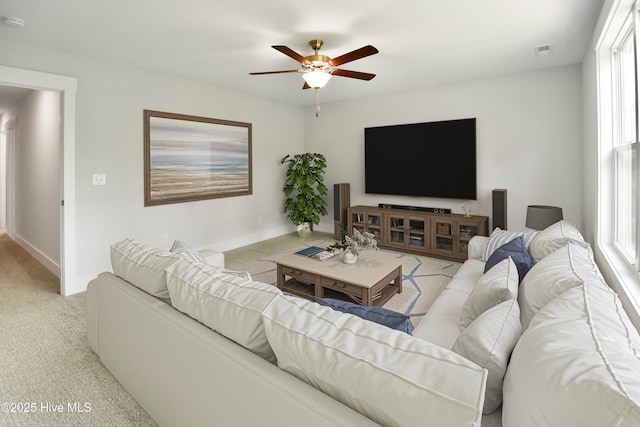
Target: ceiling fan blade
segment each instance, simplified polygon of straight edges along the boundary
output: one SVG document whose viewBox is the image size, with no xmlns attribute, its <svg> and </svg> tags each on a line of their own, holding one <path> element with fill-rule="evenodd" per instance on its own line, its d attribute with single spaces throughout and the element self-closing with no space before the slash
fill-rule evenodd
<svg viewBox="0 0 640 427">
<path fill-rule="evenodd" d="M 335 67 L 349 62 L 369 56 L 375 54 L 379 52 L 376 48 L 370 45 L 368 45 L 361 48 L 332 59 L 329 62 L 330 65 Z"/>
<path fill-rule="evenodd" d="M 369 80 L 373 79 L 376 75 L 374 74 L 355 71 L 346 70 L 342 69 L 336 69 L 330 74 L 339 76 L 353 78 L 363 80 Z"/>
<path fill-rule="evenodd" d="M 303 90 L 305 89 L 309 89 L 312 87 L 310 86 L 305 82 L 302 88 Z"/>
<path fill-rule="evenodd" d="M 301 55 L 286 46 L 280 45 L 274 45 L 271 47 L 286 55 L 290 57 L 300 63 L 304 65 L 310 64 L 310 61 Z"/>
<path fill-rule="evenodd" d="M 270 74 L 287 73 L 298 72 L 301 70 L 296 69 L 294 70 L 290 70 L 274 71 L 258 72 L 254 72 L 248 73 L 251 75 L 257 75 Z"/>
</svg>

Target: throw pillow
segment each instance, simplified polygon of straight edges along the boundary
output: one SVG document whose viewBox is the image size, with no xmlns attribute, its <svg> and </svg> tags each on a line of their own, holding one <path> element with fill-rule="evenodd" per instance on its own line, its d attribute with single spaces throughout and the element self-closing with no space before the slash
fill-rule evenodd
<svg viewBox="0 0 640 427">
<path fill-rule="evenodd" d="M 178 257 L 166 256 L 168 254 L 156 248 L 152 248 L 145 244 L 132 239 L 125 239 L 121 241 L 113 244 L 110 248 L 110 255 L 113 271 L 118 276 L 137 287 L 171 305 L 171 302 L 165 275 L 165 269 L 178 262 Z"/>
<path fill-rule="evenodd" d="M 572 240 L 533 266 L 522 282 L 519 291 L 518 299 L 521 311 L 521 323 L 525 330 L 534 316 L 548 303 L 568 290 L 586 283 L 595 286 L 602 286 L 603 280 L 594 259 L 590 247 L 584 247 L 582 243 Z"/>
<path fill-rule="evenodd" d="M 584 246 L 588 246 L 578 229 L 567 221 L 562 220 L 554 224 L 539 232 L 531 242 L 529 249 L 533 264 L 539 262 L 546 256 L 554 252 L 558 249 L 564 246 L 571 241 Z"/>
<path fill-rule="evenodd" d="M 496 249 L 486 262 L 484 271 L 485 273 L 498 263 L 507 257 L 511 257 L 518 271 L 520 283 L 531 267 L 531 259 L 526 247 L 525 241 L 523 236 L 519 236 Z"/>
<path fill-rule="evenodd" d="M 465 328 L 482 313 L 500 303 L 517 297 L 518 289 L 518 276 L 517 269 L 511 258 L 507 258 L 499 263 L 480 277 L 467 298 L 462 308 L 460 318 L 460 325 L 461 329 Z"/>
<path fill-rule="evenodd" d="M 179 240 L 175 240 L 170 251 L 172 253 L 183 257 L 193 261 L 202 263 L 206 264 L 205 258 L 196 250 L 192 248 L 185 243 Z"/>
<path fill-rule="evenodd" d="M 291 374 L 381 425 L 390 426 L 412 426 L 416 425 L 435 426 L 479 426 L 484 399 L 487 371 L 452 351 L 420 339 L 353 316 L 349 316 L 307 300 L 285 296 L 276 299 L 263 311 L 264 325 L 268 340 L 276 355 L 278 367 Z"/>
<path fill-rule="evenodd" d="M 501 303 L 483 313 L 470 324 L 459 336 L 453 345 L 452 350 L 483 368 L 487 369 L 488 373 L 483 413 L 489 414 L 495 411 L 502 402 L 503 394 L 502 390 L 503 382 L 510 356 L 522 332 L 519 309 L 516 299 L 512 299 Z"/>
<path fill-rule="evenodd" d="M 548 303 L 535 317 L 518 342 L 513 352 L 504 381 L 504 400 L 502 410 L 503 426 L 515 425 L 522 427 L 549 425 L 552 419 L 555 426 L 640 426 L 640 359 L 637 351 L 640 347 L 640 336 L 626 314 L 619 299 L 603 280 L 599 287 L 593 284 L 581 285 L 569 290 Z"/>
<path fill-rule="evenodd" d="M 221 269 L 206 264 L 194 263 L 187 259 L 176 257 L 177 262 L 165 271 L 168 289 L 174 308 L 186 314 L 270 362 L 275 362 L 275 357 L 265 333 L 261 313 L 272 301 L 283 294 L 277 287 L 263 283 L 249 281 L 241 277 L 224 273 Z"/>
<path fill-rule="evenodd" d="M 335 310 L 354 315 L 359 317 L 411 335 L 413 329 L 409 316 L 401 313 L 379 307 L 368 306 L 364 306 L 345 301 L 328 298 L 320 298 L 316 297 L 315 301 L 321 305 L 329 307 Z"/>
<path fill-rule="evenodd" d="M 537 233 L 537 231 L 519 232 L 514 232 L 503 230 L 497 227 L 491 234 L 483 253 L 481 260 L 486 262 L 494 251 L 503 245 L 509 242 L 515 238 L 521 236 L 524 238 L 525 244 L 528 249 L 530 243 Z"/>
<path fill-rule="evenodd" d="M 214 264 L 207 263 L 205 257 L 205 263 L 186 256 L 176 253 L 172 253 L 171 256 L 181 260 L 181 262 L 187 262 L 199 269 L 204 265 L 208 267 L 208 269 L 212 269 L 222 274 L 233 275 L 245 279 L 249 281 L 253 281 L 252 277 L 248 271 L 244 271 L 230 270 L 219 266 Z"/>
</svg>

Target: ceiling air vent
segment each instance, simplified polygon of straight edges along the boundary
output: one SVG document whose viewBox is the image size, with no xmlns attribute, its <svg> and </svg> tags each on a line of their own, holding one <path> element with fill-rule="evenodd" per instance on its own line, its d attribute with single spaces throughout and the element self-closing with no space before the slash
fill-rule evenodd
<svg viewBox="0 0 640 427">
<path fill-rule="evenodd" d="M 544 56 L 549 55 L 553 52 L 552 51 L 550 43 L 545 45 L 541 45 L 534 47 L 535 54 L 538 56 Z"/>
</svg>

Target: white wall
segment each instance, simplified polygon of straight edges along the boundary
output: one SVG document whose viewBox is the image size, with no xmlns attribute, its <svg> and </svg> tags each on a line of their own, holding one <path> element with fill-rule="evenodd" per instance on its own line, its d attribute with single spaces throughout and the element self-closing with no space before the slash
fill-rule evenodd
<svg viewBox="0 0 640 427">
<path fill-rule="evenodd" d="M 222 87 L 98 61 L 65 53 L 0 42 L 0 55 L 3 65 L 78 77 L 76 134 L 77 276 L 89 278 L 109 267 L 108 245 L 128 235 L 158 246 L 163 233 L 198 247 L 206 246 L 223 250 L 286 233 L 294 229 L 282 212 L 283 166 L 278 162 L 283 155 L 316 150 L 328 158 L 327 183 L 351 182 L 351 203 L 374 205 L 380 202 L 445 207 L 461 213 L 460 200 L 411 198 L 365 195 L 363 191 L 363 128 L 371 126 L 476 117 L 478 141 L 478 201 L 472 213 L 491 216 L 491 189 L 508 188 L 509 229 L 523 229 L 527 204 L 546 204 L 562 206 L 567 219 L 581 226 L 582 132 L 581 70 L 579 65 L 427 87 L 421 89 L 322 105 L 321 117 L 315 118 L 315 107 L 301 108 Z M 253 195 L 248 196 L 143 208 L 143 108 L 253 123 Z M 106 173 L 107 185 L 102 187 L 91 186 L 92 173 Z M 332 218 L 327 215 L 319 228 L 332 232 Z M 329 213 L 333 200 L 329 196 Z"/>
<path fill-rule="evenodd" d="M 294 229 L 282 212 L 284 167 L 278 162 L 285 154 L 301 152 L 303 145 L 303 112 L 301 108 L 222 87 L 98 61 L 65 53 L 0 42 L 0 55 L 3 65 L 70 76 L 78 77 L 76 128 L 76 163 L 77 275 L 88 280 L 101 271 L 110 269 L 108 248 L 110 244 L 128 236 L 159 246 L 161 235 L 167 233 L 170 239 L 181 239 L 197 247 L 205 246 L 223 250 L 286 233 Z M 143 109 L 148 109 L 253 123 L 253 195 L 150 207 L 143 207 Z M 106 173 L 107 186 L 91 186 L 92 173 Z"/>
<path fill-rule="evenodd" d="M 319 118 L 315 118 L 315 107 L 305 108 L 305 151 L 320 152 L 327 156 L 327 185 L 342 182 L 351 182 L 351 205 L 386 203 L 451 208 L 453 212 L 462 213 L 461 200 L 398 197 L 364 194 L 364 127 L 477 117 L 477 157 L 478 201 L 474 204 L 472 213 L 491 216 L 491 189 L 506 187 L 508 204 L 508 228 L 514 230 L 524 229 L 526 206 L 530 204 L 556 205 L 563 208 L 565 219 L 582 227 L 581 183 L 582 179 L 582 83 L 580 65 L 507 75 L 422 88 L 417 90 L 363 98 L 344 102 L 323 104 Z M 332 231 L 333 217 L 323 217 L 321 228 Z M 429 164 L 433 159 L 425 159 L 425 169 Z M 455 174 L 455 162 L 450 167 Z M 329 212 L 333 212 L 331 198 Z"/>
<path fill-rule="evenodd" d="M 16 211 L 15 230 L 16 237 L 23 244 L 38 252 L 52 264 L 60 265 L 60 134 L 60 94 L 52 91 L 32 91 L 21 100 L 16 110 L 17 121 L 15 147 L 16 164 L 15 185 Z"/>
<path fill-rule="evenodd" d="M 5 124 L 9 119 L 7 112 L 4 114 L 0 114 L 0 229 L 6 228 L 6 200 L 7 196 L 6 191 L 6 181 L 7 159 L 7 141 Z"/>
</svg>

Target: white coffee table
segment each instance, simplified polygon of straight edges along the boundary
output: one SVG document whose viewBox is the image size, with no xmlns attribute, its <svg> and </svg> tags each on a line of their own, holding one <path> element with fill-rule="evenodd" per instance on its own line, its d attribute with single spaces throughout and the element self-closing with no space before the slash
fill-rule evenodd
<svg viewBox="0 0 640 427">
<path fill-rule="evenodd" d="M 277 269 L 277 285 L 279 289 L 292 294 L 312 300 L 316 297 L 327 297 L 359 302 L 363 305 L 383 306 L 394 294 L 402 292 L 402 264 L 398 259 L 375 251 L 362 251 L 356 264 L 343 264 L 341 254 L 324 261 L 319 261 L 300 255 L 292 254 L 276 259 Z"/>
</svg>

